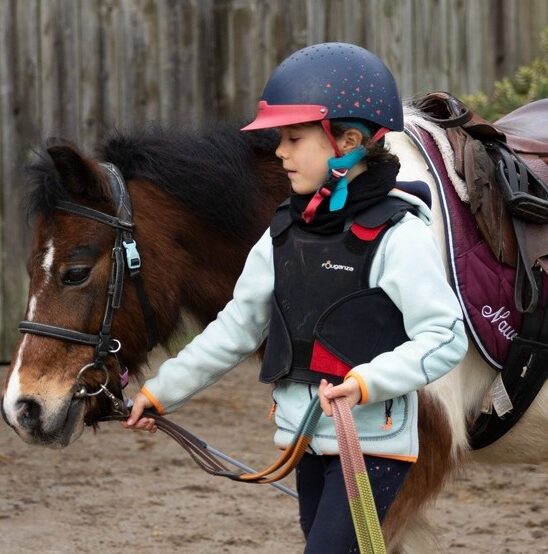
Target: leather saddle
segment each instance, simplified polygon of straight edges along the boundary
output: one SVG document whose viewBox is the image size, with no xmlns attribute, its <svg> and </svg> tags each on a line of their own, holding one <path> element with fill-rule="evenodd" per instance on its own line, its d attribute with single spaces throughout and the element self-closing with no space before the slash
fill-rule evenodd
<svg viewBox="0 0 548 554">
<path fill-rule="evenodd" d="M 414 100 L 413 105 L 420 110 L 423 117 L 444 129 L 454 152 L 455 171 L 466 183 L 470 199 L 470 207 L 483 236 L 499 262 L 516 268 L 515 302 L 518 309 L 523 312 L 533 312 L 537 306 L 539 294 L 532 268 L 539 265 L 548 274 L 548 178 L 548 99 L 540 100 L 519 108 L 494 123 L 490 123 L 471 111 L 462 101 L 446 92 L 433 92 Z"/>
</svg>

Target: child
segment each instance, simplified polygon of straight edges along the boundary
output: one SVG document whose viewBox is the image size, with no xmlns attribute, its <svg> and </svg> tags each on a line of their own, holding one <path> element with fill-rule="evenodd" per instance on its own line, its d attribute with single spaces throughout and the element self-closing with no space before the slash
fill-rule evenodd
<svg viewBox="0 0 548 554">
<path fill-rule="evenodd" d="M 351 405 L 381 521 L 418 454 L 417 390 L 446 373 L 462 359 L 467 347 L 461 311 L 445 277 L 444 267 L 430 230 L 431 212 L 422 199 L 397 189 L 396 177 L 399 169 L 398 159 L 383 148 L 383 133 L 403 130 L 403 109 L 393 75 L 377 57 L 361 47 L 342 43 L 326 43 L 308 47 L 291 55 L 274 71 L 264 90 L 255 120 L 242 130 L 279 127 L 280 143 L 276 152 L 288 174 L 293 193 L 278 209 L 269 229 L 251 250 L 231 300 L 212 323 L 174 358 L 165 362 L 137 396 L 125 427 L 155 431 L 154 420 L 141 416 L 145 408 L 153 407 L 160 413 L 172 411 L 257 350 L 268 335 L 260 380 L 274 385 L 276 446 L 287 447 L 311 399 L 319 393 L 323 412 L 308 451 L 296 468 L 301 526 L 306 538 L 306 553 L 346 553 L 358 550 L 343 479 L 329 400 L 345 396 Z"/>
</svg>

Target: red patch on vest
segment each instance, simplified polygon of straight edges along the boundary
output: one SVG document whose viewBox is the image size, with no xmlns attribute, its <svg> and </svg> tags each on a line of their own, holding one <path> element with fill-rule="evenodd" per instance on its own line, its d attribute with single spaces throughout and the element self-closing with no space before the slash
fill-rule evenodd
<svg viewBox="0 0 548 554">
<path fill-rule="evenodd" d="M 371 228 L 367 228 L 354 223 L 351 225 L 350 229 L 353 234 L 361 240 L 366 241 L 371 241 L 375 239 L 386 226 L 386 224 L 377 227 Z"/>
<path fill-rule="evenodd" d="M 351 366 L 342 361 L 330 352 L 317 341 L 314 341 L 313 349 L 310 364 L 310 370 L 337 376 L 342 378 L 351 370 Z"/>
</svg>

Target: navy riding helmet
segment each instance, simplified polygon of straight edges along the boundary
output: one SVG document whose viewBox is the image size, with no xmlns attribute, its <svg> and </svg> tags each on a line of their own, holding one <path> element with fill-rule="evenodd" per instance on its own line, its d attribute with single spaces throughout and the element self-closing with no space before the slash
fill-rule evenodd
<svg viewBox="0 0 548 554">
<path fill-rule="evenodd" d="M 384 63 L 376 56 L 364 48 L 346 43 L 323 43 L 306 47 L 292 54 L 277 67 L 268 81 L 261 96 L 255 120 L 241 130 L 247 131 L 308 122 L 341 119 L 357 119 L 372 123 L 374 128 L 382 128 L 393 131 L 403 131 L 403 113 L 402 104 L 394 77 Z"/>
</svg>

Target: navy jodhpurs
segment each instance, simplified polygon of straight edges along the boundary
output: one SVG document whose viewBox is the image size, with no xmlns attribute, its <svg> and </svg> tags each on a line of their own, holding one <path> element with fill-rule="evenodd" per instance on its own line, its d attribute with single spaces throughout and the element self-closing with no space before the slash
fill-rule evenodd
<svg viewBox="0 0 548 554">
<path fill-rule="evenodd" d="M 349 554 L 358 551 L 357 542 L 349 505 L 339 455 L 317 455 L 305 454 L 297 466 L 296 471 L 297 488 L 299 499 L 300 524 L 306 539 L 305 554 Z M 384 458 L 365 456 L 366 466 L 381 523 L 388 509 L 394 500 L 412 464 L 407 462 Z"/>
</svg>

